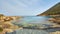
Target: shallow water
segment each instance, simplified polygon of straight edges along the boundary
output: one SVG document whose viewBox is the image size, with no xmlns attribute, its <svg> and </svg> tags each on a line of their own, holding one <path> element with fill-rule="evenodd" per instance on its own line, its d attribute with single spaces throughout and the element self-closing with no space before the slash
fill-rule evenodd
<svg viewBox="0 0 60 34">
<path fill-rule="evenodd" d="M 24 30 L 19 30 L 15 33 L 20 34 L 18 33 L 23 34 L 48 34 L 48 32 L 41 30 L 36 30 L 26 29 L 22 29 Z"/>
<path fill-rule="evenodd" d="M 21 18 L 17 21 L 16 20 L 17 23 L 14 22 L 15 25 L 19 25 L 22 24 L 27 26 L 29 24 L 38 24 L 40 27 L 49 27 L 53 24 L 55 24 L 48 21 L 49 17 L 50 16 L 24 16 Z M 39 30 L 27 29 L 18 30 L 20 29 L 16 30 L 14 34 L 48 34 L 53 31 L 56 31 L 54 29 L 44 30 Z M 43 26 L 43 25 L 44 25 L 45 26 Z"/>
</svg>

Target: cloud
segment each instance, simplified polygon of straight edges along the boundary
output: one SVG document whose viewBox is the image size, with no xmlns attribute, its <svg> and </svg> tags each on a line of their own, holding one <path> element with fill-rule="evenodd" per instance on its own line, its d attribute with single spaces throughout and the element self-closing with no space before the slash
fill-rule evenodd
<svg viewBox="0 0 60 34">
<path fill-rule="evenodd" d="M 43 0 L 0 0 L 0 7 L 1 13 L 5 13 L 3 14 L 10 15 L 35 15 L 39 13 L 41 13 L 50 7 L 55 3 L 56 3 L 56 1 L 52 2 L 52 0 L 49 1 L 49 2 L 46 0 L 47 1 Z M 2 12 L 2 11 L 3 11 L 4 12 Z"/>
</svg>

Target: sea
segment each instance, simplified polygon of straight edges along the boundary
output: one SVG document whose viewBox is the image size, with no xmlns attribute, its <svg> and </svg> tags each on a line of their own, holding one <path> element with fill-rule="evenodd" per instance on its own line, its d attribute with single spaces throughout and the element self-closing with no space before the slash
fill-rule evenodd
<svg viewBox="0 0 60 34">
<path fill-rule="evenodd" d="M 53 25 L 55 23 L 53 23 L 47 20 L 50 20 L 48 19 L 52 17 L 48 16 L 21 16 L 23 17 L 18 20 L 13 22 L 13 24 L 20 26 L 21 24 L 25 26 L 26 27 L 29 25 L 27 24 L 32 24 L 39 25 L 41 27 L 46 27 L 44 28 L 48 27 L 47 28 Z M 11 33 L 7 33 L 10 34 L 14 34 L 12 33 L 17 34 L 49 34 L 51 32 L 58 31 L 55 29 L 50 29 L 44 30 L 32 29 L 17 29 L 17 30 Z"/>
</svg>

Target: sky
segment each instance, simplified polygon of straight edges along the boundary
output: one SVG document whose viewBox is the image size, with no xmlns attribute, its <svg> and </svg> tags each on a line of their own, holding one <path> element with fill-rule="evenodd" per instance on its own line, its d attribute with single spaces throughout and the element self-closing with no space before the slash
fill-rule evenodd
<svg viewBox="0 0 60 34">
<path fill-rule="evenodd" d="M 0 0 L 0 14 L 3 14 L 9 16 L 35 16 L 42 13 L 50 8 L 59 2 L 60 2 L 60 0 Z"/>
</svg>

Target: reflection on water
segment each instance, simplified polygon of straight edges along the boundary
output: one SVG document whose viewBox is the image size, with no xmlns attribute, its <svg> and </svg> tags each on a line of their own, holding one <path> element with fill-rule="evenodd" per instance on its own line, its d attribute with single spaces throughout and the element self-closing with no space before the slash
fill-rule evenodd
<svg viewBox="0 0 60 34">
<path fill-rule="evenodd" d="M 49 27 L 53 25 L 55 23 L 52 23 L 48 21 L 49 17 L 50 16 L 25 16 L 22 18 L 18 20 L 20 21 L 17 21 L 17 23 L 14 22 L 15 25 L 21 25 L 21 24 L 25 25 L 32 24 L 36 24 L 40 26 L 40 27 Z M 51 29 L 43 30 L 39 30 L 27 29 L 18 30 L 20 29 L 16 30 L 16 34 L 48 34 L 53 31 L 56 31 L 56 29 Z M 43 25 L 44 25 L 45 26 L 43 26 Z"/>
</svg>

